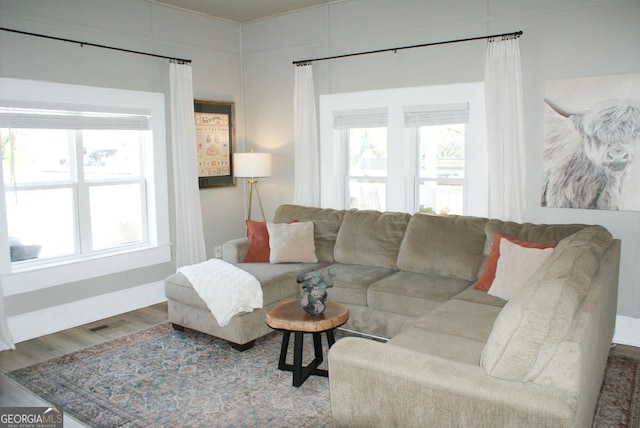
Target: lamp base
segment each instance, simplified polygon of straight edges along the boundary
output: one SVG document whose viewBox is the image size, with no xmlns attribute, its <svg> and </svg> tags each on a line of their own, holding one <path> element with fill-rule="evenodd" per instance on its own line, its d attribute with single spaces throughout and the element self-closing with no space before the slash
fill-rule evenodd
<svg viewBox="0 0 640 428">
<path fill-rule="evenodd" d="M 248 200 L 248 207 L 247 220 L 251 220 L 252 206 L 252 200 L 253 188 L 255 187 L 256 194 L 258 199 L 260 209 L 263 221 L 266 222 L 266 218 L 264 212 L 263 205 L 260 194 L 257 180 L 253 178 L 248 180 L 249 187 Z"/>
</svg>

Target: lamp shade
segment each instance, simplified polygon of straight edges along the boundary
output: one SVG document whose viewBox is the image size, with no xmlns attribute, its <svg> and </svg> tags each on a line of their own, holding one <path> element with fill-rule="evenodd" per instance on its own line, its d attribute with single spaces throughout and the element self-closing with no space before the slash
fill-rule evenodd
<svg viewBox="0 0 640 428">
<path fill-rule="evenodd" d="M 249 153 L 233 153 L 233 160 L 234 163 L 233 168 L 235 177 L 244 177 L 248 178 L 263 177 L 269 177 L 271 174 L 271 154 L 267 153 L 256 153 L 253 152 Z"/>
</svg>

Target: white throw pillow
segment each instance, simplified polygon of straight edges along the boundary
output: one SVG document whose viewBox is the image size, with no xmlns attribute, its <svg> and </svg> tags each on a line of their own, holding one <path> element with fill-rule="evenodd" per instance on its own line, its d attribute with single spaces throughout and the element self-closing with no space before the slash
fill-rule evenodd
<svg viewBox="0 0 640 428">
<path fill-rule="evenodd" d="M 270 258 L 270 263 L 302 262 L 303 263 L 316 263 L 318 260 L 315 252 L 314 233 L 314 223 L 310 221 L 308 222 L 280 223 L 267 223 L 267 227 L 269 234 Z"/>
<path fill-rule="evenodd" d="M 540 249 L 536 248 L 526 248 L 502 238 L 500 241 L 500 256 L 498 259 L 495 278 L 487 294 L 495 296 L 508 301 L 517 293 L 531 276 L 550 256 L 553 251 L 553 248 Z"/>
</svg>

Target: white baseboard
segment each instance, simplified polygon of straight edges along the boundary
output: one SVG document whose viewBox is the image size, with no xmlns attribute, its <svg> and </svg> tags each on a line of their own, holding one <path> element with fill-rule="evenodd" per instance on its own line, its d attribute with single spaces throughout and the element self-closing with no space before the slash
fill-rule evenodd
<svg viewBox="0 0 640 428">
<path fill-rule="evenodd" d="M 613 341 L 614 343 L 633 346 L 640 347 L 640 318 L 635 318 L 619 315 L 616 319 L 616 326 Z"/>
<path fill-rule="evenodd" d="M 163 281 L 159 281 L 116 292 L 106 294 L 61 305 L 28 313 L 18 315 L 8 318 L 8 324 L 14 340 L 17 343 L 78 326 L 162 302 L 166 300 Z"/>
</svg>

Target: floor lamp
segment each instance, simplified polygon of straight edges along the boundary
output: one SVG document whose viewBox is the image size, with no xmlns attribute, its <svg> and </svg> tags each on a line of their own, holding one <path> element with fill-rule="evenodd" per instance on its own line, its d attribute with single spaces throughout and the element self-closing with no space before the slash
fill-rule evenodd
<svg viewBox="0 0 640 428">
<path fill-rule="evenodd" d="M 263 177 L 269 177 L 271 174 L 271 154 L 265 153 L 257 153 L 252 152 L 248 153 L 234 153 L 233 158 L 233 168 L 235 177 L 244 178 L 248 178 L 249 189 L 248 192 L 248 207 L 247 220 L 251 220 L 252 202 L 252 196 L 254 186 L 256 192 L 263 221 L 266 221 L 261 198 L 259 191 L 258 182 L 256 178 Z"/>
</svg>

